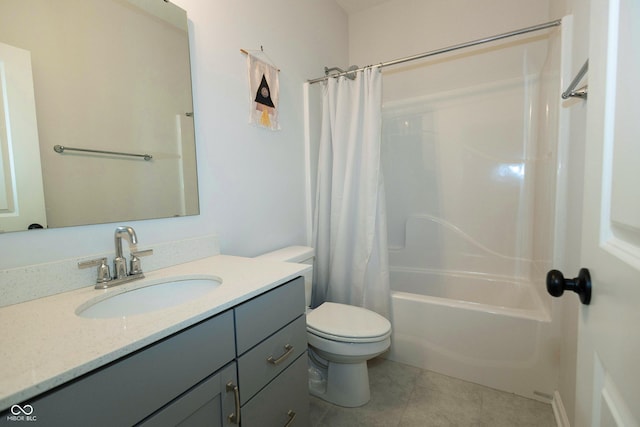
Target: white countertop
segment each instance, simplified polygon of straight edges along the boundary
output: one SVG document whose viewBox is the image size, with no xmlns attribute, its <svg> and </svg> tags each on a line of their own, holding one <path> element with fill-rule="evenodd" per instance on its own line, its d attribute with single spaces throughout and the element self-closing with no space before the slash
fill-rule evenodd
<svg viewBox="0 0 640 427">
<path fill-rule="evenodd" d="M 77 290 L 0 308 L 0 411 L 30 399 L 44 392 L 227 309 L 301 275 L 312 267 L 306 265 L 221 255 L 203 259 L 146 273 L 144 279 L 124 284 L 105 290 L 96 290 L 93 285 Z M 222 279 L 222 284 L 201 298 L 172 307 L 138 315 L 106 319 L 90 319 L 77 316 L 76 309 L 99 296 L 108 296 L 154 283 L 160 283 L 174 277 L 194 277 L 199 276 L 216 276 Z"/>
</svg>

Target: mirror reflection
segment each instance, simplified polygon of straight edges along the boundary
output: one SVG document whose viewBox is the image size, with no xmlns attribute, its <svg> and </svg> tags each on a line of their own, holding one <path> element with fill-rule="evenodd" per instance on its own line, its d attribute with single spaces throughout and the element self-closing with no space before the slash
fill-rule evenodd
<svg viewBox="0 0 640 427">
<path fill-rule="evenodd" d="M 0 0 L 0 232 L 15 231 L 41 226 L 47 228 L 199 214 L 191 85 L 186 13 L 176 6 L 161 0 Z"/>
</svg>

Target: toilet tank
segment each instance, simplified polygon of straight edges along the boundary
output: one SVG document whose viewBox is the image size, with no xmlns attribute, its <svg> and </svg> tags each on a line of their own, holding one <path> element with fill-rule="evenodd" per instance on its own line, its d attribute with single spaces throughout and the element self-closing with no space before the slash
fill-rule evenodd
<svg viewBox="0 0 640 427">
<path fill-rule="evenodd" d="M 303 246 L 290 246 L 281 249 L 266 253 L 255 258 L 266 259 L 277 261 L 298 263 L 303 264 L 313 265 L 314 255 L 314 248 Z M 312 280 L 313 272 L 309 270 L 304 276 L 306 305 L 309 307 L 311 303 L 312 285 Z"/>
</svg>

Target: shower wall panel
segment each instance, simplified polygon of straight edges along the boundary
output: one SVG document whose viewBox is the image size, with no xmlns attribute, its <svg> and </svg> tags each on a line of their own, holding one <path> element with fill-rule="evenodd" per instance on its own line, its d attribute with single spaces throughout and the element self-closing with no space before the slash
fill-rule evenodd
<svg viewBox="0 0 640 427">
<path fill-rule="evenodd" d="M 405 100 L 385 103 L 383 125 L 383 168 L 387 190 L 389 241 L 394 251 L 392 264 L 420 268 L 473 272 L 518 277 L 528 277 L 531 269 L 535 184 L 537 127 L 539 121 L 537 109 L 539 74 L 520 77 Z"/>
</svg>

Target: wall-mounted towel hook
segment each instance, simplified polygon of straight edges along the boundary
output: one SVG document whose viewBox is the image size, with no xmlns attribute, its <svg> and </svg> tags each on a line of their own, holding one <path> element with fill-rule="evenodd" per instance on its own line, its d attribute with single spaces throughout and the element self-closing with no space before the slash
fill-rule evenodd
<svg viewBox="0 0 640 427">
<path fill-rule="evenodd" d="M 583 86 L 583 87 L 576 90 L 576 87 L 582 79 L 588 70 L 588 59 L 587 59 L 566 90 L 562 94 L 562 99 L 567 99 L 570 97 L 576 97 L 584 99 L 587 99 L 587 86 Z"/>
</svg>

